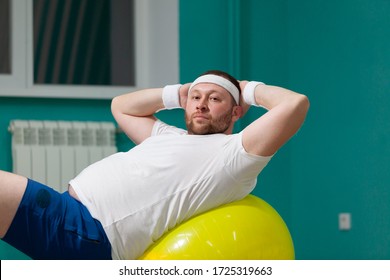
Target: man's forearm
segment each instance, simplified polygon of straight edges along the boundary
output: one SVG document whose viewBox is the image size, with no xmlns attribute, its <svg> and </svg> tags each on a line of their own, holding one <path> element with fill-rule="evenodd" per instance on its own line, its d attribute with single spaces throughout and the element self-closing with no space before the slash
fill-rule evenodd
<svg viewBox="0 0 390 280">
<path fill-rule="evenodd" d="M 257 104 L 269 110 L 281 104 L 286 103 L 297 101 L 307 98 L 303 95 L 281 87 L 265 85 L 258 85 L 255 90 L 255 99 Z"/>
<path fill-rule="evenodd" d="M 114 116 L 118 114 L 123 114 L 140 117 L 149 116 L 153 115 L 157 111 L 163 109 L 164 107 L 162 99 L 162 88 L 154 88 L 152 89 L 147 89 L 134 92 L 115 97 L 112 102 L 112 111 Z"/>
<path fill-rule="evenodd" d="M 309 106 L 309 102 L 306 96 L 281 87 L 258 84 L 256 87 L 246 91 L 245 94 L 252 94 L 252 98 L 245 98 L 245 100 L 252 100 L 251 105 L 260 106 L 265 108 L 269 111 L 262 115 L 244 129 L 243 138 L 243 145 L 246 151 L 252 154 L 263 156 L 268 156 L 272 155 L 294 135 L 301 126 L 305 119 Z M 245 88 L 246 84 L 244 83 L 241 85 Z"/>
</svg>

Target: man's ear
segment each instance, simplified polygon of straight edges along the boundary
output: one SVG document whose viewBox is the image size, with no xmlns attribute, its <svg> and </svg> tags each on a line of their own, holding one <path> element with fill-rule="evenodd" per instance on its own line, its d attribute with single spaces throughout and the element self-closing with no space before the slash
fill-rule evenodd
<svg viewBox="0 0 390 280">
<path fill-rule="evenodd" d="M 234 121 L 236 121 L 242 117 L 243 117 L 244 113 L 243 115 L 243 110 L 242 106 L 235 106 L 233 107 L 232 116 Z"/>
</svg>

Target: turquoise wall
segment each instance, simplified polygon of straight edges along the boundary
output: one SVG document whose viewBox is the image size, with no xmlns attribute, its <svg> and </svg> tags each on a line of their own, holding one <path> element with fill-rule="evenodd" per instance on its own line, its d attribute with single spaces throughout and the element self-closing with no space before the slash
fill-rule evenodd
<svg viewBox="0 0 390 280">
<path fill-rule="evenodd" d="M 323 259 L 390 259 L 390 128 L 390 1 L 378 0 L 343 0 L 337 1 L 315 0 L 287 1 L 288 15 L 288 61 L 289 85 L 309 94 L 311 102 L 311 111 L 299 139 L 293 146 L 291 157 L 295 161 L 291 164 L 292 184 L 292 200 L 291 217 L 298 257 L 306 259 L 314 258 Z M 352 230 L 347 232 L 338 231 L 337 216 L 339 212 L 350 212 L 352 216 Z"/>
<path fill-rule="evenodd" d="M 297 259 L 390 259 L 390 175 L 388 161 L 390 153 L 390 112 L 389 107 L 390 101 L 390 1 L 384 0 L 225 0 L 182 0 L 180 4 L 180 82 L 188 82 L 205 70 L 215 68 L 225 70 L 242 79 L 260 80 L 268 83 L 287 87 L 310 96 L 311 107 L 306 123 L 296 136 L 278 152 L 260 176 L 255 194 L 261 196 L 277 209 L 289 226 L 295 243 Z M 0 145 L 2 149 L 0 160 L 0 169 L 11 170 L 10 137 L 7 128 L 10 120 L 15 118 L 38 119 L 48 119 L 113 120 L 110 114 L 109 101 L 10 98 L 0 98 Z M 344 232 L 338 230 L 338 216 L 339 212 L 350 212 L 352 216 L 352 230 Z M 0 259 L 25 257 L 4 243 L 0 243 Z M 246 117 L 238 124 L 237 129 L 243 128 L 252 120 L 263 113 L 262 109 L 252 108 Z M 173 118 L 165 113 L 160 114 L 163 119 L 181 125 L 179 111 Z M 120 135 L 118 145 L 122 151 L 128 149 L 132 145 Z"/>
<path fill-rule="evenodd" d="M 308 95 L 311 101 L 311 108 L 306 123 L 296 136 L 281 149 L 270 164 L 261 175 L 255 194 L 263 197 L 275 207 L 286 221 L 293 235 L 297 259 L 390 259 L 390 170 L 389 166 L 390 146 L 390 111 L 388 107 L 390 101 L 390 2 L 381 0 L 353 0 L 331 1 L 327 0 L 233 1 L 181 1 L 181 45 L 182 77 L 191 78 L 200 68 L 218 66 L 234 73 L 240 79 L 253 79 L 287 87 Z M 352 227 L 350 231 L 338 231 L 338 214 L 342 212 L 349 212 L 352 216 Z M 260 112 L 252 110 L 242 125 L 243 127 Z M 235 44 L 234 39 L 239 39 L 240 45 Z"/>
<path fill-rule="evenodd" d="M 263 197 L 275 207 L 286 221 L 291 231 L 295 243 L 297 259 L 390 259 L 390 171 L 388 160 L 390 153 L 389 141 L 390 93 L 390 2 L 382 0 L 292 0 L 268 1 L 264 0 L 228 1 L 218 0 L 208 1 L 181 1 L 180 9 L 182 78 L 190 79 L 203 67 L 220 67 L 233 73 L 240 79 L 253 79 L 287 87 L 308 95 L 311 101 L 311 107 L 306 123 L 296 136 L 280 150 L 261 175 L 255 194 Z M 350 231 L 338 231 L 338 214 L 342 212 L 349 212 L 352 216 L 352 227 Z M 261 112 L 253 110 L 241 125 L 244 126 Z"/>
</svg>

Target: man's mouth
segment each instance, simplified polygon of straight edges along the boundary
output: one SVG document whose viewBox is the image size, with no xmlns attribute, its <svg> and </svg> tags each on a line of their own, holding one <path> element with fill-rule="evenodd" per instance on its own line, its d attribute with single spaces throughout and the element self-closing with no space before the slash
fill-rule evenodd
<svg viewBox="0 0 390 280">
<path fill-rule="evenodd" d="M 208 120 L 209 118 L 208 116 L 204 114 L 197 113 L 193 115 L 193 119 L 198 119 L 203 120 L 201 119 Z"/>
</svg>

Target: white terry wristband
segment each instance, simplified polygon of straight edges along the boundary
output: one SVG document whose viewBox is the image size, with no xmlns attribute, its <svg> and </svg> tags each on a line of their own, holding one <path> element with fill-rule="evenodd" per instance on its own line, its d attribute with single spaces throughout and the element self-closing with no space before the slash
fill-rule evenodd
<svg viewBox="0 0 390 280">
<path fill-rule="evenodd" d="M 257 106 L 258 107 L 262 107 L 262 106 L 257 104 L 255 98 L 255 89 L 258 85 L 262 84 L 263 85 L 265 84 L 261 82 L 252 81 L 248 82 L 244 89 L 243 94 L 243 98 L 245 103 L 249 105 Z"/>
<path fill-rule="evenodd" d="M 165 109 L 169 109 L 168 110 L 177 108 L 181 108 L 180 103 L 179 97 L 179 93 L 180 87 L 183 85 L 179 84 L 174 84 L 176 85 L 168 85 L 163 88 L 162 94 L 162 98 Z"/>
</svg>

